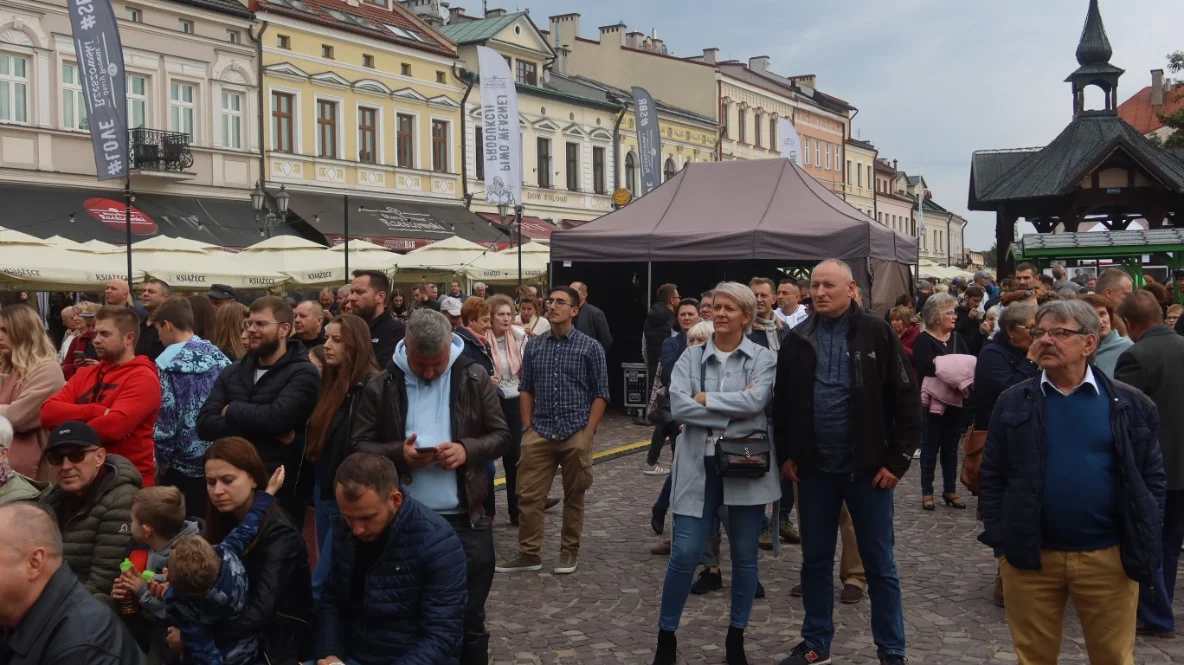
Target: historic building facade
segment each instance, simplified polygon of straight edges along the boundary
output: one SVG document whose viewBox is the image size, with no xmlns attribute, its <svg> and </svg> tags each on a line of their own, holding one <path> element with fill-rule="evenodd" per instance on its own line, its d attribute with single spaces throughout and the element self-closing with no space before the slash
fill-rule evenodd
<svg viewBox="0 0 1184 665">
<path fill-rule="evenodd" d="M 874 172 L 878 151 L 872 143 L 849 138 L 846 143 L 843 196 L 848 203 L 873 219 L 877 219 Z"/>
</svg>

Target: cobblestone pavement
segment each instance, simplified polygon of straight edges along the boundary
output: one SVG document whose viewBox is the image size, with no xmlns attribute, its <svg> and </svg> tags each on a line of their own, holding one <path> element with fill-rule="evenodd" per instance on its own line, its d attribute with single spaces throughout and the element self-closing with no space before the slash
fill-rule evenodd
<svg viewBox="0 0 1184 665">
<path fill-rule="evenodd" d="M 657 540 L 649 526 L 649 509 L 665 478 L 643 476 L 644 451 L 596 465 L 595 483 L 586 496 L 586 518 L 578 573 L 557 577 L 549 572 L 497 575 L 487 608 L 494 664 L 650 665 L 666 559 L 648 553 Z M 990 601 L 996 563 L 987 550 L 978 543 L 973 501 L 965 512 L 939 507 L 935 514 L 921 511 L 916 463 L 896 493 L 896 557 L 901 578 L 910 661 L 916 665 L 950 665 L 1016 662 L 1003 612 Z M 798 548 L 787 545 L 779 560 L 762 551 L 759 573 L 768 595 L 755 603 L 747 636 L 748 658 L 754 665 L 778 662 L 798 642 L 803 613 L 800 601 L 788 593 L 797 584 L 801 558 Z M 730 568 L 724 560 L 725 590 L 689 599 L 679 633 L 680 663 L 724 664 L 723 641 L 728 622 Z M 835 604 L 836 637 L 831 651 L 835 663 L 876 664 L 875 650 L 870 633 L 870 608 L 867 599 L 856 605 Z M 1184 641 L 1139 638 L 1134 661 L 1139 664 L 1184 663 Z M 597 440 L 597 451 L 649 438 L 650 429 L 634 426 L 625 418 L 608 418 Z M 1061 663 L 1088 664 L 1077 618 L 1069 609 Z M 495 534 L 499 558 L 515 551 L 518 534 L 504 518 L 504 494 L 498 494 L 499 519 Z M 547 514 L 544 566 L 553 566 L 558 558 L 559 508 Z M 556 479 L 551 496 L 561 496 L 561 485 Z"/>
</svg>

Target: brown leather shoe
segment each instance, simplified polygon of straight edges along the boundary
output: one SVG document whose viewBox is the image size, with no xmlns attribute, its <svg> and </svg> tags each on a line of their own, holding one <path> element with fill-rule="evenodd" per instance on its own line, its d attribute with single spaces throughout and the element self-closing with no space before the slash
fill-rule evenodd
<svg viewBox="0 0 1184 665">
<path fill-rule="evenodd" d="M 803 596 L 803 588 L 800 584 L 793 587 L 790 592 L 791 596 L 795 597 L 799 597 L 799 598 Z"/>
<path fill-rule="evenodd" d="M 561 498 L 546 498 L 544 506 L 544 510 L 549 510 L 554 507 L 561 503 Z"/>
<path fill-rule="evenodd" d="M 671 540 L 663 540 L 660 544 L 650 549 L 651 555 L 660 556 L 671 554 Z"/>
<path fill-rule="evenodd" d="M 844 604 L 852 604 L 860 602 L 864 596 L 864 590 L 859 586 L 852 584 L 845 584 L 840 594 L 840 602 Z"/>
<path fill-rule="evenodd" d="M 996 575 L 993 596 L 994 604 L 998 607 L 1002 608 L 1005 607 L 1005 603 L 1003 589 L 1002 578 L 998 575 Z"/>
</svg>

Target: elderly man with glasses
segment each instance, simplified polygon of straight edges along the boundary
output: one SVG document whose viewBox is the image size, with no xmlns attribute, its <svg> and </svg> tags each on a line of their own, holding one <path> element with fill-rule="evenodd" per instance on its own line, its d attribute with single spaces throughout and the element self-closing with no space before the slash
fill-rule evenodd
<svg viewBox="0 0 1184 665">
<path fill-rule="evenodd" d="M 132 463 L 122 456 L 107 453 L 98 431 L 82 421 L 67 421 L 52 431 L 45 452 L 45 458 L 58 480 L 58 485 L 44 497 L 43 503 L 56 517 L 62 538 L 64 559 L 86 589 L 95 597 L 114 606 L 111 595 L 114 581 L 120 574 L 119 566 L 131 542 L 131 506 L 133 497 L 141 486 L 141 474 Z"/>
<path fill-rule="evenodd" d="M 1153 585 L 1161 563 L 1162 516 L 1166 493 L 1166 477 L 1159 442 L 1159 414 L 1153 402 L 1135 388 L 1114 381 L 1091 366 L 1102 322 L 1092 306 L 1080 300 L 1053 300 L 1039 307 L 1031 333 L 1036 361 L 1042 372 L 1004 392 L 996 402 L 989 426 L 981 472 L 981 496 L 984 531 L 978 538 L 999 556 L 1008 623 L 1019 663 L 1055 663 L 1059 655 L 1066 599 L 1072 598 L 1081 622 L 1090 662 L 1132 665 L 1140 584 Z"/>
</svg>

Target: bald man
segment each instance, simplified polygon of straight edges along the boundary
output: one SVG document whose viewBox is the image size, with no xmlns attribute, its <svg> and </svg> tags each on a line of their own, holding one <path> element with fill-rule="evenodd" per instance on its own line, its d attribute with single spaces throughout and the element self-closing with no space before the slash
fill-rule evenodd
<svg viewBox="0 0 1184 665">
<path fill-rule="evenodd" d="M 130 289 L 127 281 L 122 279 L 113 279 L 108 281 L 104 293 L 105 304 L 109 305 L 129 307 L 135 311 L 141 322 L 145 321 L 148 317 L 148 312 L 144 307 L 132 300 L 130 296 Z"/>
<path fill-rule="evenodd" d="M 0 533 L 6 534 L 0 541 L 0 632 L 9 632 L 0 651 L 0 661 L 8 665 L 143 665 L 145 658 L 117 615 L 83 588 L 68 566 L 63 566 L 62 543 L 55 518 L 37 504 L 15 503 L 0 506 Z"/>
<path fill-rule="evenodd" d="M 323 328 L 325 323 L 325 311 L 319 302 L 311 300 L 304 300 L 294 308 L 293 338 L 301 342 L 306 349 L 323 344 L 325 340 Z"/>
</svg>

